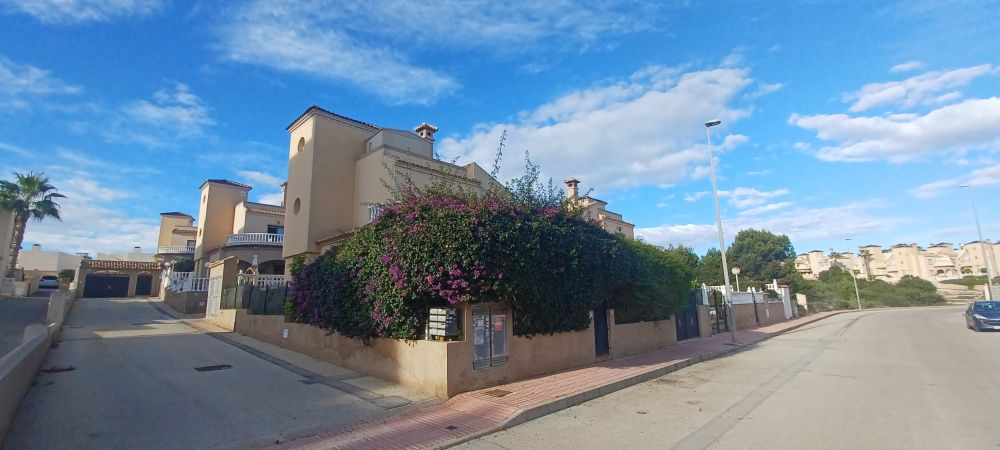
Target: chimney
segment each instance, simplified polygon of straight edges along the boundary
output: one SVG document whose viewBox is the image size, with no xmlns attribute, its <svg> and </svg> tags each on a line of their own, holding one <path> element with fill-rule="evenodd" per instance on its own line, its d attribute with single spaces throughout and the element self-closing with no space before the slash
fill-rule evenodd
<svg viewBox="0 0 1000 450">
<path fill-rule="evenodd" d="M 425 122 L 414 128 L 414 130 L 421 138 L 433 142 L 434 140 L 434 133 L 438 131 L 438 127 L 429 124 Z"/>
<path fill-rule="evenodd" d="M 31 248 L 31 251 L 41 251 L 41 245 L 36 243 L 37 244 L 33 244 Z"/>
<path fill-rule="evenodd" d="M 285 203 L 287 194 L 287 188 L 288 182 L 286 181 L 282 182 L 280 186 L 282 194 L 281 207 L 285 207 Z"/>
<path fill-rule="evenodd" d="M 578 197 L 578 186 L 580 181 L 575 178 L 570 178 L 565 181 L 567 188 L 567 199 L 574 199 Z"/>
<path fill-rule="evenodd" d="M 137 246 L 136 246 L 132 248 L 132 253 L 141 253 L 141 247 Z"/>
</svg>

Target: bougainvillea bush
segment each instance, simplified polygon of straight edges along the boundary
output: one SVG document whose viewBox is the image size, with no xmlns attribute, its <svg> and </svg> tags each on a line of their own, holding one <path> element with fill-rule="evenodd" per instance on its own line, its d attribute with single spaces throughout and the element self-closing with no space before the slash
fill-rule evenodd
<svg viewBox="0 0 1000 450">
<path fill-rule="evenodd" d="M 336 251 L 329 252 L 302 268 L 294 278 L 288 313 L 294 319 L 354 338 L 385 337 L 411 339 L 422 337 L 428 308 L 497 300 L 512 309 L 514 334 L 522 336 L 582 330 L 590 325 L 589 313 L 599 302 L 643 302 L 640 298 L 650 283 L 637 283 L 637 276 L 658 275 L 641 259 L 646 256 L 632 248 L 643 243 L 631 243 L 600 228 L 597 224 L 582 217 L 566 201 L 524 202 L 497 190 L 481 195 L 432 187 L 423 191 L 409 190 L 400 194 L 399 201 L 386 205 L 378 218 L 357 232 Z M 676 285 L 691 284 L 690 271 L 661 274 L 680 279 Z M 632 307 L 640 317 L 645 309 Z"/>
</svg>

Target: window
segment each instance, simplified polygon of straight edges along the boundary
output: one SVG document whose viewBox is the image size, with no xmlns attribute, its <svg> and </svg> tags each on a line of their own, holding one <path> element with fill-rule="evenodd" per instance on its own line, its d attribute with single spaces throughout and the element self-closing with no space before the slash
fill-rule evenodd
<svg viewBox="0 0 1000 450">
<path fill-rule="evenodd" d="M 267 233 L 270 234 L 274 234 L 283 235 L 284 233 L 284 227 L 280 226 L 268 225 L 267 228 Z"/>
<path fill-rule="evenodd" d="M 473 369 L 481 369 L 506 365 L 507 359 L 506 320 L 506 310 L 502 307 L 479 307 L 473 309 L 473 338 L 474 342 L 473 353 Z"/>
<path fill-rule="evenodd" d="M 299 139 L 297 146 L 297 150 L 298 152 L 302 152 L 305 148 L 305 144 L 306 145 L 304 137 L 303 137 Z"/>
<path fill-rule="evenodd" d="M 299 213 L 301 205 L 301 200 L 298 198 L 296 198 L 293 205 L 293 212 L 296 216 Z"/>
<path fill-rule="evenodd" d="M 187 240 L 186 242 L 186 246 L 189 247 L 195 247 L 196 245 L 196 241 L 194 240 Z"/>
</svg>

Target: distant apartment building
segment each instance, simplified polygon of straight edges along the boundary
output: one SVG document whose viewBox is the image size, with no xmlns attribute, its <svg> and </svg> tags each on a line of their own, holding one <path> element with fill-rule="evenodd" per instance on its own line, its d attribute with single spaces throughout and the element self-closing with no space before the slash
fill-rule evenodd
<svg viewBox="0 0 1000 450">
<path fill-rule="evenodd" d="M 825 254 L 821 251 L 815 250 L 798 256 L 795 261 L 796 270 L 807 279 L 815 279 L 835 264 L 853 272 L 860 277 L 896 282 L 906 276 L 913 276 L 932 281 L 942 281 L 961 278 L 966 275 L 978 275 L 987 273 L 989 263 L 994 269 L 994 275 L 998 274 L 996 265 L 1000 251 L 1000 247 L 992 244 L 974 241 L 961 245 L 957 250 L 953 243 L 944 242 L 932 244 L 926 248 L 921 247 L 916 244 L 898 244 L 885 249 L 877 245 L 867 245 L 859 248 L 858 254 Z"/>
<path fill-rule="evenodd" d="M 33 244 L 29 249 L 20 251 L 19 253 L 16 267 L 23 269 L 26 278 L 30 277 L 35 278 L 47 275 L 56 275 L 63 270 L 71 270 L 76 271 L 80 266 L 82 260 L 90 258 L 86 253 L 73 254 L 57 251 L 46 251 L 38 244 Z"/>
</svg>

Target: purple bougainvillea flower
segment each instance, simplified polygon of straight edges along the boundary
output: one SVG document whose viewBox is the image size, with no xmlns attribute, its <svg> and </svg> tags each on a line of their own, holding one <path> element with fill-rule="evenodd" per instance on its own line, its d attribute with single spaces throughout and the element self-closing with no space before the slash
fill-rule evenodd
<svg viewBox="0 0 1000 450">
<path fill-rule="evenodd" d="M 391 259 L 388 255 L 384 254 L 380 256 L 379 261 L 384 265 L 388 264 L 391 260 Z"/>
</svg>

